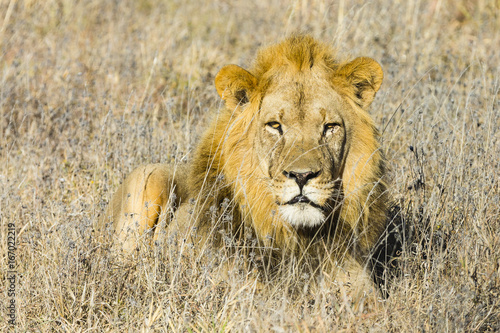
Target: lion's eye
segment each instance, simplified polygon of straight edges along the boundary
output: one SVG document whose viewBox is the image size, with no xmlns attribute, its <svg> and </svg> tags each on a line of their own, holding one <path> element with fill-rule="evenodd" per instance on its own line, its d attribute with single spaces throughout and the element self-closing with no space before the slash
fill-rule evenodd
<svg viewBox="0 0 500 333">
<path fill-rule="evenodd" d="M 324 128 L 323 135 L 332 134 L 336 132 L 340 129 L 340 124 L 338 123 L 328 123 L 324 125 Z"/>
<path fill-rule="evenodd" d="M 270 122 L 266 123 L 266 126 L 273 129 L 278 131 L 281 136 L 283 133 L 282 128 L 280 123 L 278 122 L 272 121 L 274 122 Z"/>
</svg>

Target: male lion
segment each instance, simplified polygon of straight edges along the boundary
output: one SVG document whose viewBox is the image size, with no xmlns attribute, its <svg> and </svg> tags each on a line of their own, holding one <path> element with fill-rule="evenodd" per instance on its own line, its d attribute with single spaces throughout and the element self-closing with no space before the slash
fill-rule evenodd
<svg viewBox="0 0 500 333">
<path fill-rule="evenodd" d="M 308 36 L 294 36 L 260 51 L 252 68 L 248 71 L 236 65 L 229 65 L 222 68 L 215 78 L 215 86 L 225 105 L 216 115 L 202 137 L 187 171 L 167 164 L 145 165 L 133 171 L 117 191 L 105 217 L 111 219 L 114 227 L 115 244 L 127 251 L 137 248 L 137 236 L 150 237 L 161 216 L 165 216 L 168 230 L 187 234 L 195 230 L 200 240 L 220 234 L 218 228 L 229 230 L 235 238 L 241 238 L 245 230 L 250 229 L 262 248 L 287 249 L 294 253 L 333 258 L 337 263 L 347 256 L 363 264 L 385 228 L 388 199 L 384 179 L 384 158 L 379 148 L 378 133 L 367 110 L 382 82 L 383 74 L 380 64 L 369 58 L 357 58 L 349 62 L 338 61 L 329 47 Z M 227 213 L 228 205 L 223 203 L 232 203 L 235 208 L 224 223 L 213 223 L 212 212 Z"/>
</svg>

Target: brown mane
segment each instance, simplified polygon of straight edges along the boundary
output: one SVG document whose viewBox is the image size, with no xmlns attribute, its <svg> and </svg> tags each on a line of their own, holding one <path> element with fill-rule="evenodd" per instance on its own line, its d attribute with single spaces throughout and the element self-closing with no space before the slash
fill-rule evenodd
<svg viewBox="0 0 500 333">
<path fill-rule="evenodd" d="M 248 101 L 238 97 L 238 102 L 231 104 L 228 97 L 225 111 L 220 112 L 203 138 L 195 156 L 191 176 L 193 180 L 191 192 L 195 197 L 201 193 L 203 198 L 213 198 L 206 201 L 206 205 L 219 206 L 224 197 L 233 198 L 241 213 L 241 222 L 251 224 L 261 242 L 280 247 L 300 245 L 301 233 L 284 223 L 278 216 L 272 194 L 266 184 L 265 177 L 257 172 L 259 162 L 253 154 L 254 117 L 259 111 L 260 102 L 273 81 L 284 75 L 298 75 L 306 73 L 314 66 L 320 66 L 322 75 L 328 79 L 334 89 L 345 97 L 355 112 L 356 121 L 359 125 L 354 137 L 357 141 L 356 146 L 351 148 L 343 176 L 345 200 L 338 215 L 338 224 L 337 233 L 339 238 L 356 239 L 360 251 L 365 252 L 373 244 L 385 222 L 385 185 L 382 179 L 384 172 L 384 159 L 378 147 L 378 133 L 368 113 L 362 109 L 362 96 L 357 96 L 353 84 L 370 84 L 372 73 L 363 70 L 361 75 L 350 77 L 350 73 L 363 65 L 362 61 L 353 65 L 337 61 L 331 48 L 325 44 L 318 42 L 309 36 L 294 36 L 280 43 L 261 50 L 250 72 L 255 77 L 255 82 L 245 78 L 240 87 L 232 86 L 233 90 L 243 89 L 255 83 L 254 89 L 247 93 Z M 218 185 L 222 190 L 216 197 L 210 193 L 221 174 L 225 180 Z M 232 78 L 235 83 L 240 78 Z"/>
</svg>

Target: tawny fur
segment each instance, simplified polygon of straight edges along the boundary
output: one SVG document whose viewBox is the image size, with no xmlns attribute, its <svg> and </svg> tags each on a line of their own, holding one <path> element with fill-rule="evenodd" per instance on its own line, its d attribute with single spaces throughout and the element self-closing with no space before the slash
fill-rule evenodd
<svg viewBox="0 0 500 333">
<path fill-rule="evenodd" d="M 384 175 L 384 158 L 379 148 L 378 133 L 367 110 L 382 82 L 383 74 L 379 65 L 372 59 L 360 58 L 347 62 L 337 60 L 331 48 L 308 36 L 293 36 L 280 43 L 263 49 L 259 52 L 252 68 L 248 71 L 235 65 L 225 66 L 218 74 L 214 83 L 226 106 L 216 114 L 201 139 L 187 174 L 174 175 L 172 167 L 167 165 L 145 166 L 130 175 L 115 195 L 105 218 L 113 222 L 117 242 L 127 251 L 136 246 L 125 229 L 138 230 L 138 235 L 155 226 L 162 211 L 195 202 L 196 209 L 190 214 L 201 234 L 211 234 L 210 209 L 219 209 L 226 198 L 235 205 L 231 229 L 241 231 L 243 227 L 250 227 L 262 244 L 315 255 L 327 248 L 328 255 L 348 254 L 362 263 L 386 226 L 387 199 Z M 327 219 L 319 226 L 301 228 L 290 223 L 279 214 L 280 205 L 285 205 L 282 191 L 296 185 L 286 176 L 289 172 L 317 172 L 318 176 L 303 187 L 318 197 L 320 204 L 327 208 Z M 177 217 L 177 225 L 183 225 L 182 217 Z"/>
</svg>

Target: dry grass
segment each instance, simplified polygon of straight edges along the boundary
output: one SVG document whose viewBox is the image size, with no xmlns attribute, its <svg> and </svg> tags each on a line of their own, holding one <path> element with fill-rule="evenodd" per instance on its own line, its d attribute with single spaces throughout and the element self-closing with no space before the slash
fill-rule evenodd
<svg viewBox="0 0 500 333">
<path fill-rule="evenodd" d="M 500 73 L 500 5 L 497 0 L 371 1 L 277 1 L 183 1 L 151 0 L 131 1 L 3 0 L 0 4 L 0 275 L 0 331 L 13 328 L 7 324 L 7 224 L 15 222 L 17 233 L 17 331 L 28 331 L 189 331 L 307 332 L 358 331 L 500 331 L 500 116 L 499 107 Z M 383 134 L 383 144 L 392 169 L 392 194 L 402 205 L 409 235 L 401 256 L 400 274 L 388 285 L 391 297 L 363 307 L 325 278 L 304 276 L 304 284 L 284 278 L 269 288 L 258 292 L 248 273 L 241 269 L 227 276 L 218 269 L 222 254 L 208 252 L 205 264 L 185 260 L 175 250 L 165 258 L 153 253 L 127 265 L 94 248 L 91 228 L 124 175 L 141 163 L 187 159 L 218 100 L 212 81 L 219 67 L 227 63 L 248 64 L 259 45 L 276 41 L 296 30 L 306 31 L 323 40 L 332 42 L 342 55 L 364 55 L 379 60 L 387 75 L 371 110 Z"/>
</svg>

